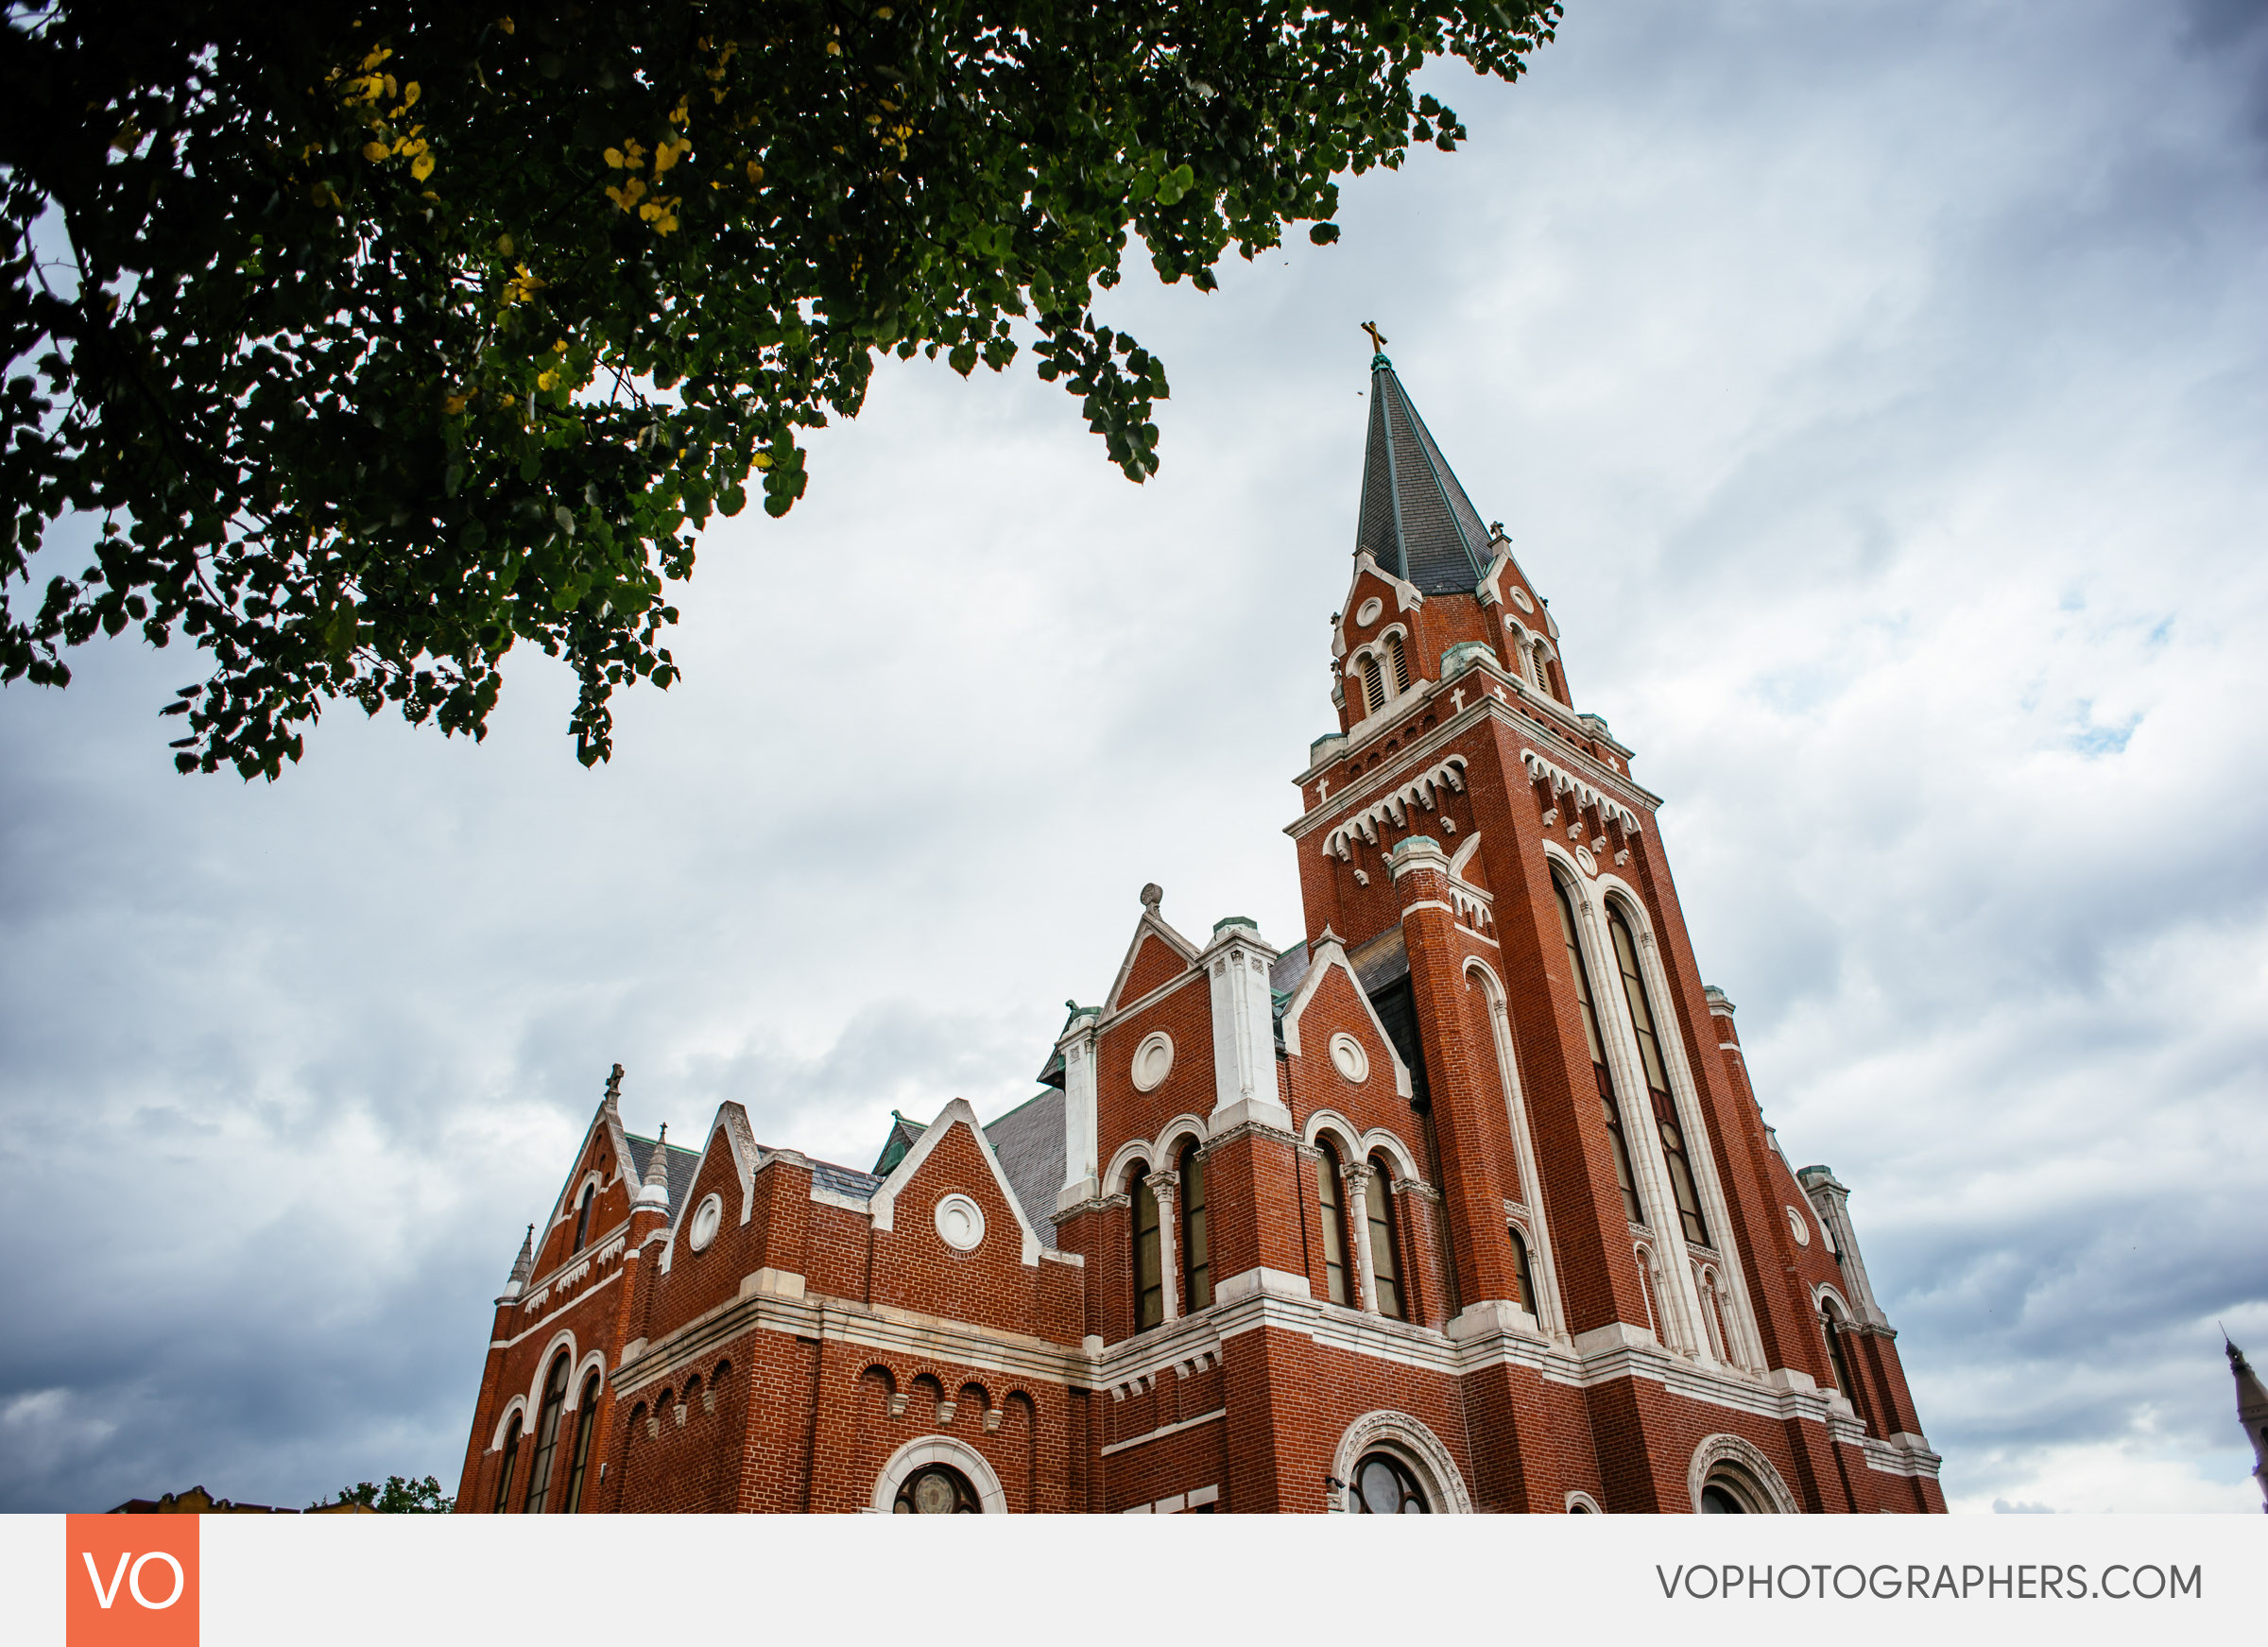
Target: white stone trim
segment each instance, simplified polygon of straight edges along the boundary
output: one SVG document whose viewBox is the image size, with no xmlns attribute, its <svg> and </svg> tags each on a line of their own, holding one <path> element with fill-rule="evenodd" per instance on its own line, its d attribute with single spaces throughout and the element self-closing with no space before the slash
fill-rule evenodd
<svg viewBox="0 0 2268 1647">
<path fill-rule="evenodd" d="M 1391 792 L 1347 817 L 1326 834 L 1320 849 L 1322 854 L 1350 863 L 1357 840 L 1377 849 L 1380 846 L 1379 827 L 1383 822 L 1397 828 L 1412 827 L 1407 822 L 1411 807 L 1419 807 L 1428 812 L 1437 811 L 1442 792 L 1464 793 L 1467 761 L 1462 754 L 1452 753 L 1418 775 L 1400 781 Z"/>
<path fill-rule="evenodd" d="M 1313 946 L 1309 969 L 1288 1002 L 1280 1022 L 1285 1051 L 1292 1057 L 1303 1056 L 1300 1031 L 1301 1018 L 1332 968 L 1335 967 L 1344 971 L 1358 1002 L 1391 1063 L 1397 1094 L 1407 1100 L 1414 1091 L 1410 1072 L 1400 1055 L 1346 954 L 1343 944 L 1333 935 Z"/>
<path fill-rule="evenodd" d="M 1198 960 L 1208 976 L 1215 1086 L 1211 1125 L 1220 1129 L 1252 1119 L 1289 1131 L 1293 1119 L 1281 1102 L 1278 1080 L 1269 968 L 1280 952 L 1263 942 L 1253 927 L 1233 923 L 1219 932 Z"/>
<path fill-rule="evenodd" d="M 1799 1514 L 1802 1508 L 1766 1455 L 1758 1448 L 1741 1436 L 1721 1433 L 1706 1437 L 1696 1448 L 1688 1471 L 1689 1497 L 1694 1513 L 1701 1512 L 1701 1494 L 1710 1473 L 1720 1466 L 1728 1466 L 1747 1478 L 1770 1502 L 1759 1513 Z"/>
<path fill-rule="evenodd" d="M 523 1437 L 527 1433 L 528 1402 L 524 1395 L 514 1394 L 497 1417 L 487 1451 L 491 1454 L 502 1451 L 504 1436 L 513 1416 L 518 1414 L 523 1419 Z"/>
<path fill-rule="evenodd" d="M 1682 1020 L 1642 899 L 1623 879 L 1609 873 L 1600 876 L 1598 892 L 1602 908 L 1613 903 L 1631 926 L 1642 983 L 1657 1018 L 1657 1038 L 1682 1132 L 1700 1146 L 1686 1150 L 1707 1221 L 1717 1241 L 1725 1281 L 1722 1293 L 1728 1358 L 1736 1367 L 1753 1373 L 1762 1370 L 1765 1361 L 1753 1307 L 1738 1258 L 1739 1235 L 1715 1167 L 1714 1136 L 1685 1054 Z"/>
<path fill-rule="evenodd" d="M 1201 1150 L 1209 1141 L 1209 1132 L 1205 1119 L 1190 1112 L 1182 1112 L 1166 1123 L 1155 1141 L 1156 1158 L 1177 1172 L 1179 1148 L 1184 1140 L 1193 1140 Z"/>
<path fill-rule="evenodd" d="M 870 1499 L 869 1509 L 881 1514 L 891 1514 L 899 1488 L 908 1477 L 928 1465 L 940 1464 L 959 1470 L 977 1491 L 983 1514 L 1007 1514 L 1005 1496 L 996 1473 L 978 1451 L 949 1436 L 934 1435 L 916 1438 L 900 1447 L 885 1464 Z"/>
<path fill-rule="evenodd" d="M 1604 1514 L 1603 1508 L 1592 1495 L 1579 1489 L 1567 1491 L 1563 1507 L 1565 1513 Z"/>
<path fill-rule="evenodd" d="M 1111 1195 L 1130 1192 L 1130 1176 L 1135 1164 L 1140 1163 L 1146 1172 L 1158 1170 L 1154 1142 L 1138 1139 L 1124 1143 L 1114 1154 L 1101 1178 L 1102 1193 Z"/>
<path fill-rule="evenodd" d="M 1468 956 L 1461 970 L 1467 979 L 1480 979 L 1501 1078 L 1521 1193 L 1524 1231 L 1528 1239 L 1530 1270 L 1538 1284 L 1538 1298 L 1528 1301 L 1540 1330 L 1564 1338 L 1567 1330 L 1555 1263 L 1520 1074 L 1517 1049 L 1509 1019 L 1507 999 L 1501 980 L 1481 956 Z"/>
<path fill-rule="evenodd" d="M 1160 1426 L 1144 1433 L 1103 1446 L 1099 1455 L 1107 1457 L 1226 1417 L 1226 1406 L 1186 1419 Z"/>
<path fill-rule="evenodd" d="M 581 1391 L 590 1374 L 595 1372 L 599 1377 L 603 1387 L 608 1370 L 605 1353 L 599 1349 L 593 1349 L 588 1353 L 571 1369 L 569 1388 L 563 1411 L 575 1411 L 579 1407 Z"/>
<path fill-rule="evenodd" d="M 1363 1163 L 1366 1165 L 1372 1154 L 1384 1153 L 1396 1167 L 1395 1183 L 1424 1183 L 1423 1177 L 1418 1167 L 1414 1153 L 1400 1138 L 1386 1128 L 1378 1127 L 1361 1136 L 1359 1142 Z"/>
<path fill-rule="evenodd" d="M 525 1393 L 526 1404 L 530 1413 L 540 1415 L 544 1380 L 558 1351 L 564 1349 L 570 1360 L 570 1373 L 568 1399 L 573 1401 L 576 1383 L 573 1370 L 577 1361 L 576 1342 L 572 1330 L 560 1329 L 545 1345 L 541 1354 L 536 1358 L 533 1382 Z"/>
<path fill-rule="evenodd" d="M 1185 971 L 1194 968 L 1200 950 L 1145 905 L 1102 1008 L 1103 1021 L 1112 1020 L 1132 1004 L 1122 1002 L 1121 995 L 1128 980 L 1146 936 L 1154 934 L 1181 958 Z M 1172 983 L 1183 981 L 1178 976 Z"/>
<path fill-rule="evenodd" d="M 1469 1491 L 1451 1452 L 1420 1419 L 1396 1410 L 1377 1409 L 1355 1419 L 1343 1433 L 1334 1454 L 1332 1475 L 1347 1484 L 1347 1508 L 1351 1509 L 1356 1464 L 1371 1450 L 1388 1450 L 1411 1465 L 1428 1494 L 1434 1513 L 1471 1514 L 1472 1506 Z"/>
<path fill-rule="evenodd" d="M 896 1197 L 906 1188 L 952 1127 L 964 1124 L 971 1133 L 1022 1235 L 1021 1262 L 1037 1267 L 1042 1242 L 1029 1222 L 972 1107 L 962 1098 L 954 1098 L 944 1107 L 870 1197 L 868 1204 L 875 1230 L 893 1230 Z"/>
</svg>

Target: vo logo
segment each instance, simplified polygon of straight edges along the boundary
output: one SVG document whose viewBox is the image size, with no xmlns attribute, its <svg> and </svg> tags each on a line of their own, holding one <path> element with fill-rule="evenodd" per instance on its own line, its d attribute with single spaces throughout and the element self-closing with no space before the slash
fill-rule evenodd
<svg viewBox="0 0 2268 1647">
<path fill-rule="evenodd" d="M 77 1515 L 66 1517 L 66 1639 L 69 1647 L 197 1647 L 199 1638 L 198 1518 L 193 1515 L 157 1517 Z"/>
</svg>

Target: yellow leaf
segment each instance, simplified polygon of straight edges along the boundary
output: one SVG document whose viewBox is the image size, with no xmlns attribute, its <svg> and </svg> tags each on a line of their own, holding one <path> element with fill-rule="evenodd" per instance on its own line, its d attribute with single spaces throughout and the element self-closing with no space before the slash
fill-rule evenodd
<svg viewBox="0 0 2268 1647">
<path fill-rule="evenodd" d="M 422 181 L 432 175 L 437 166 L 435 157 L 430 153 L 420 153 L 412 163 L 411 171 L 414 180 Z"/>
<path fill-rule="evenodd" d="M 539 374 L 536 381 L 538 389 L 541 391 L 549 391 L 558 380 L 558 373 L 554 370 L 546 370 Z"/>
<path fill-rule="evenodd" d="M 682 152 L 673 145 L 664 143 L 656 149 L 654 159 L 654 170 L 657 177 L 672 168 Z"/>
<path fill-rule="evenodd" d="M 360 152 L 365 160 L 373 163 L 385 160 L 390 152 L 388 146 L 383 143 L 374 141 L 365 145 Z"/>
<path fill-rule="evenodd" d="M 499 234 L 494 244 L 498 252 L 507 257 L 512 256 L 515 249 L 515 242 L 509 233 Z"/>
<path fill-rule="evenodd" d="M 513 21 L 508 15 L 498 20 L 498 26 L 505 34 L 508 36 L 516 32 Z"/>
<path fill-rule="evenodd" d="M 567 351 L 569 346 L 567 340 L 562 338 L 556 340 L 552 348 L 554 354 L 564 354 Z"/>
<path fill-rule="evenodd" d="M 421 96 L 421 86 L 419 82 L 409 81 L 403 89 L 404 110 L 416 104 Z"/>
<path fill-rule="evenodd" d="M 826 51 L 828 55 L 840 56 L 842 51 L 839 42 L 830 41 L 826 44 Z"/>
<path fill-rule="evenodd" d="M 754 455 L 752 460 L 754 467 L 760 471 L 767 471 L 772 465 L 772 460 L 768 454 L 759 453 Z"/>
<path fill-rule="evenodd" d="M 747 175 L 751 183 L 761 183 L 765 176 L 765 168 L 755 161 L 747 162 Z"/>
<path fill-rule="evenodd" d="M 610 146 L 603 151 L 603 157 L 610 167 L 615 169 L 621 169 L 626 164 L 621 151 L 617 147 Z"/>
</svg>

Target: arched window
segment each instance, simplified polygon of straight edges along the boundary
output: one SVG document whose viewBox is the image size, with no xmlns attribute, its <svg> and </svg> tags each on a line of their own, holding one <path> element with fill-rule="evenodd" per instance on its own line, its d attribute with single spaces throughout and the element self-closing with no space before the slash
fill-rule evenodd
<svg viewBox="0 0 2268 1647">
<path fill-rule="evenodd" d="M 513 1482 L 518 1452 L 523 1435 L 523 1414 L 515 1413 L 509 1421 L 502 1448 L 502 1459 L 493 1510 L 495 1514 L 507 1513 L 509 1506 L 509 1494 Z"/>
<path fill-rule="evenodd" d="M 590 1217 L 596 1186 L 593 1184 L 585 1187 L 579 1199 L 574 1241 L 574 1250 L 579 1252 L 585 1246 L 589 1231 Z"/>
<path fill-rule="evenodd" d="M 1374 1177 L 1366 1198 L 1367 1223 L 1376 1306 L 1380 1313 L 1399 1319 L 1408 1318 L 1396 1261 L 1393 1176 L 1389 1164 L 1383 1156 L 1374 1156 L 1369 1162 Z"/>
<path fill-rule="evenodd" d="M 1387 636 L 1386 644 L 1390 655 L 1392 677 L 1397 694 L 1408 691 L 1411 681 L 1402 637 L 1399 633 Z"/>
<path fill-rule="evenodd" d="M 1843 1341 L 1842 1321 L 1832 1303 L 1822 1301 L 1820 1320 L 1830 1355 L 1830 1371 L 1838 1390 L 1856 1409 L 1858 1401 L 1857 1386 Z"/>
<path fill-rule="evenodd" d="M 1579 944 L 1571 899 L 1565 886 L 1555 874 L 1553 884 L 1570 967 L 1594 1071 L 1594 1081 L 1610 1138 L 1619 1188 L 1628 1222 L 1636 1226 L 1644 1222 L 1635 1189 L 1633 1171 L 1606 1061 L 1592 991 Z"/>
<path fill-rule="evenodd" d="M 537 1442 L 531 1464 L 524 1513 L 541 1514 L 546 1506 L 549 1482 L 570 1372 L 569 1357 L 563 1349 L 554 1360 L 546 1382 L 537 1428 Z"/>
<path fill-rule="evenodd" d="M 1364 1514 L 1427 1514 L 1431 1510 L 1413 1474 L 1401 1461 L 1383 1451 L 1366 1454 L 1357 1466 L 1354 1484 L 1357 1511 Z"/>
<path fill-rule="evenodd" d="M 1541 1313 L 1532 1272 L 1529 1249 L 1522 1232 L 1516 1227 L 1509 1230 L 1514 1258 L 1517 1282 L 1520 1296 L 1517 1301 L 1540 1322 Z"/>
<path fill-rule="evenodd" d="M 1386 696 L 1379 660 L 1375 652 L 1364 656 L 1362 669 L 1366 712 L 1374 712 L 1384 705 Z"/>
<path fill-rule="evenodd" d="M 1316 1167 L 1319 1217 L 1329 1302 L 1344 1306 L 1351 1304 L 1346 1260 L 1345 1226 L 1342 1213 L 1340 1162 L 1333 1146 L 1324 1141 Z"/>
<path fill-rule="evenodd" d="M 1701 1514 L 1744 1514 L 1750 1512 L 1727 1481 L 1713 1477 L 1703 1488 L 1701 1496 Z"/>
<path fill-rule="evenodd" d="M 1135 1330 L 1139 1332 L 1160 1325 L 1163 1319 L 1163 1296 L 1160 1232 L 1160 1211 L 1155 1194 L 1149 1186 L 1147 1168 L 1137 1166 L 1130 1181 L 1135 1293 Z"/>
<path fill-rule="evenodd" d="M 1207 1224 L 1205 1162 L 1194 1142 L 1184 1145 L 1177 1161 L 1181 1204 L 1181 1253 L 1186 1308 L 1193 1312 L 1209 1307 L 1212 1300 Z"/>
<path fill-rule="evenodd" d="M 594 1370 L 586 1379 L 581 1390 L 572 1449 L 571 1470 L 564 1513 L 576 1513 L 580 1511 L 601 1386 L 600 1375 Z"/>
<path fill-rule="evenodd" d="M 981 1499 L 962 1472 L 941 1464 L 932 1464 L 909 1475 L 899 1490 L 893 1503 L 894 1514 L 981 1514 Z"/>
<path fill-rule="evenodd" d="M 1683 1134 L 1676 1119 L 1656 1027 L 1636 956 L 1636 946 L 1624 916 L 1610 904 L 1608 923 L 1621 973 L 1624 997 L 1640 1046 L 1655 1120 L 1686 1241 L 1707 1246 L 1709 1239 Z"/>
</svg>

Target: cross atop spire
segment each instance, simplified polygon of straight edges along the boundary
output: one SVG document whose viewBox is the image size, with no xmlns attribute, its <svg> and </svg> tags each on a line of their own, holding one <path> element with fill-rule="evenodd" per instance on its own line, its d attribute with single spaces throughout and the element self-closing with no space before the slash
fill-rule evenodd
<svg viewBox="0 0 2268 1647">
<path fill-rule="evenodd" d="M 1366 464 L 1356 549 L 1370 554 L 1381 568 L 1414 584 L 1422 593 L 1471 593 L 1492 560 L 1491 538 L 1383 353 L 1374 356 Z"/>
</svg>

